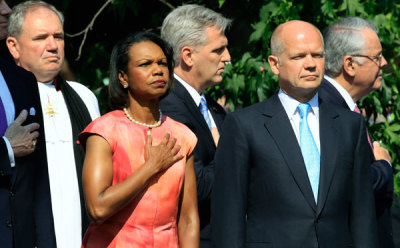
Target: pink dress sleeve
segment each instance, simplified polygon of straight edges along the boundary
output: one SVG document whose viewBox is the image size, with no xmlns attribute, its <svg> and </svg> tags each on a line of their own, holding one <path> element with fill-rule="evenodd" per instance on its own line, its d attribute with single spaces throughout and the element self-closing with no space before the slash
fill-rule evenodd
<svg viewBox="0 0 400 248">
<path fill-rule="evenodd" d="M 105 115 L 100 117 L 91 122 L 79 135 L 78 138 L 78 144 L 79 142 L 85 151 L 86 149 L 86 142 L 88 137 L 92 135 L 96 135 L 100 136 L 106 140 L 109 144 L 112 150 L 113 150 L 114 141 L 115 137 L 114 138 L 113 134 L 115 130 L 115 125 L 116 121 L 114 117 L 111 115 L 107 114 Z"/>
</svg>

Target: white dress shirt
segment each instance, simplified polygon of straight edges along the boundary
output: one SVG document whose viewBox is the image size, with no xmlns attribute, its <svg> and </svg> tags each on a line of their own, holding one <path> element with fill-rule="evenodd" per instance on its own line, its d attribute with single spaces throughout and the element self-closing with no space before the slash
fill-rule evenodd
<svg viewBox="0 0 400 248">
<path fill-rule="evenodd" d="M 300 120 L 300 114 L 297 108 L 300 102 L 293 98 L 289 96 L 280 89 L 278 95 L 281 102 L 290 121 L 290 122 L 299 144 L 300 146 L 300 134 L 299 130 Z M 308 102 L 311 107 L 307 115 L 307 121 L 315 142 L 320 152 L 320 144 L 319 121 L 319 112 L 318 93 Z"/>
<path fill-rule="evenodd" d="M 179 75 L 174 74 L 175 79 L 179 81 L 185 88 L 189 93 L 193 99 L 197 107 L 199 107 L 202 96 L 203 97 L 205 98 L 205 96 L 203 92 L 201 95 L 190 85 L 178 76 Z M 216 127 L 216 126 L 215 122 L 211 113 L 208 108 L 208 112 L 211 122 L 211 127 Z"/>
</svg>

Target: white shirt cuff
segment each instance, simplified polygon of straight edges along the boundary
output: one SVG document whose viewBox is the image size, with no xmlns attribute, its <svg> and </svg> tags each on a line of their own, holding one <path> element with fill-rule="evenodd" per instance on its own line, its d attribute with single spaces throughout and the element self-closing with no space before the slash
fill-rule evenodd
<svg viewBox="0 0 400 248">
<path fill-rule="evenodd" d="M 15 160 L 13 150 L 11 145 L 7 138 L 4 136 L 2 137 L 5 142 L 8 152 L 8 154 L 10 162 L 11 167 L 15 167 Z"/>
</svg>

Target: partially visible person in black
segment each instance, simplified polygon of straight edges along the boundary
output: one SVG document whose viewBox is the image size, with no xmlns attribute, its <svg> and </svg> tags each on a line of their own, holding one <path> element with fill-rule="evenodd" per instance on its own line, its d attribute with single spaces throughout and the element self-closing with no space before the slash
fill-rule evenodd
<svg viewBox="0 0 400 248">
<path fill-rule="evenodd" d="M 40 175 L 47 172 L 47 167 L 42 114 L 37 83 L 33 74 L 0 57 L 0 64 L 0 187 L 0 247 L 5 248 L 22 248 L 39 246 L 36 225 L 34 217 L 40 209 L 34 208 L 34 199 L 41 201 L 43 196 L 42 192 L 34 190 L 36 182 Z M 2 44 L 7 35 L 7 17 L 12 13 L 5 0 L 0 0 L 0 40 Z M 42 247 L 48 247 L 45 243 Z"/>
<path fill-rule="evenodd" d="M 377 34 L 378 30 L 371 22 L 357 17 L 346 17 L 328 27 L 324 34 L 326 57 L 325 76 L 323 81 L 319 90 L 319 95 L 322 100 L 328 102 L 341 106 L 352 111 L 360 113 L 360 111 L 356 104 L 358 100 L 372 91 L 377 90 L 381 87 L 382 73 L 382 68 L 387 65 L 387 62 L 382 54 L 382 47 Z M 369 139 L 373 154 L 375 159 L 371 166 L 372 177 L 374 192 L 377 217 L 379 244 L 381 248 L 389 248 L 393 247 L 392 227 L 391 223 L 390 210 L 392 204 L 393 194 L 393 173 L 391 165 L 391 158 L 387 150 L 380 146 L 379 142 L 373 142 Z"/>
<path fill-rule="evenodd" d="M 394 243 L 394 247 L 399 248 L 400 248 L 400 206 L 399 199 L 396 194 L 393 200 L 394 203 L 391 210 L 392 220 L 392 225 L 393 231 L 392 229 Z"/>
</svg>

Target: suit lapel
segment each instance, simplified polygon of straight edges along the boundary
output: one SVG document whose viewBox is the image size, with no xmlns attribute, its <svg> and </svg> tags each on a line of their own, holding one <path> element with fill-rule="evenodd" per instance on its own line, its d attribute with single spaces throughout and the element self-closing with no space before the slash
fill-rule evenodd
<svg viewBox="0 0 400 248">
<path fill-rule="evenodd" d="M 299 145 L 294 132 L 287 115 L 276 93 L 275 95 L 268 100 L 263 113 L 266 117 L 265 126 L 269 133 L 273 138 L 281 153 L 295 180 L 303 195 L 313 210 L 316 211 L 316 205 L 306 169 Z"/>
<path fill-rule="evenodd" d="M 200 128 L 207 129 L 209 135 L 208 135 L 210 140 L 214 143 L 211 132 L 210 132 L 207 124 L 205 120 L 198 107 L 195 103 L 191 95 L 190 94 L 182 84 L 177 80 L 175 80 L 174 85 L 174 91 L 177 96 L 182 99 L 183 102 L 192 115 L 196 118 L 197 123 L 202 127 Z"/>
<path fill-rule="evenodd" d="M 321 155 L 321 165 L 320 174 L 319 193 L 318 200 L 317 215 L 320 214 L 325 204 L 334 173 L 335 173 L 337 154 L 338 150 L 337 131 L 337 121 L 338 113 L 329 106 L 321 102 L 320 107 L 319 115 L 320 127 L 320 133 Z"/>
<path fill-rule="evenodd" d="M 15 119 L 22 110 L 25 100 L 19 93 L 21 88 L 19 85 L 20 81 L 16 76 L 17 75 L 13 73 L 9 73 L 9 70 L 7 69 L 8 65 L 3 61 L 1 61 L 0 65 L 0 69 L 1 71 L 8 88 L 10 93 L 13 100 L 15 111 Z M 13 189 L 18 172 L 19 166 L 15 166 L 12 174 L 11 181 L 12 189 Z"/>
<path fill-rule="evenodd" d="M 329 102 L 333 104 L 342 106 L 347 109 L 349 109 L 349 108 L 345 100 L 341 94 L 339 92 L 330 82 L 325 79 L 324 78 L 319 89 L 319 97 L 325 101 Z"/>
<path fill-rule="evenodd" d="M 221 132 L 222 122 L 223 124 L 223 119 L 225 115 L 225 113 L 222 107 L 217 106 L 215 106 L 219 104 L 216 102 L 207 95 L 205 95 L 208 106 L 211 114 L 213 118 L 217 128 L 219 132 Z M 222 111 L 224 112 L 221 112 Z"/>
</svg>

